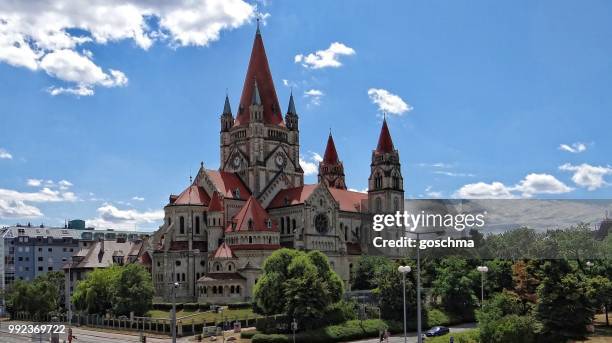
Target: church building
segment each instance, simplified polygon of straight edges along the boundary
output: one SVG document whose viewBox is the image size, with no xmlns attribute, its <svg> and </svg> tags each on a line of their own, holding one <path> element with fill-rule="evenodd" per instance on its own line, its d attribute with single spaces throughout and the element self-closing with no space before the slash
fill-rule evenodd
<svg viewBox="0 0 612 343">
<path fill-rule="evenodd" d="M 368 181 L 368 193 L 347 191 L 344 167 L 336 149 L 333 137 L 329 135 L 323 159 L 319 164 L 317 184 L 304 184 L 304 172 L 299 164 L 300 148 L 299 116 L 291 94 L 284 117 L 278 100 L 259 27 L 256 32 L 240 100 L 234 112 L 227 95 L 220 118 L 220 170 L 206 169 L 202 163 L 197 174 L 186 188 L 177 195 L 170 195 L 168 204 L 164 207 L 165 220 L 152 238 L 152 273 L 157 301 L 168 301 L 172 299 L 173 283 L 178 282 L 179 286 L 175 289 L 177 301 L 225 304 L 252 300 L 252 290 L 261 274 L 264 260 L 274 251 L 283 247 L 307 251 L 318 250 L 326 254 L 348 290 L 359 255 L 368 254 L 372 213 L 393 213 L 404 208 L 404 194 L 399 155 L 393 144 L 386 120 L 383 121 L 378 142 L 371 154 L 371 174 Z"/>
</svg>

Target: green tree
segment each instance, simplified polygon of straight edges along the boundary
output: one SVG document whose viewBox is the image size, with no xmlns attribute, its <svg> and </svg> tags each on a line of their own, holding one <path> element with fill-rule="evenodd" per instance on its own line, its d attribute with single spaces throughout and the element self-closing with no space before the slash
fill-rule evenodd
<svg viewBox="0 0 612 343">
<path fill-rule="evenodd" d="M 142 265 L 136 264 L 130 264 L 121 268 L 118 277 L 112 286 L 111 291 L 113 313 L 117 315 L 127 315 L 132 311 L 137 315 L 143 315 L 151 309 L 154 290 L 150 274 Z"/>
<path fill-rule="evenodd" d="M 462 318 L 473 318 L 474 309 L 477 302 L 477 298 L 474 292 L 477 282 L 476 280 L 480 281 L 480 276 L 476 270 L 463 259 L 456 257 L 448 257 L 443 259 L 436 269 L 436 277 L 432 284 L 432 295 L 440 299 L 440 304 L 448 313 L 456 315 Z"/>
<path fill-rule="evenodd" d="M 323 321 L 326 313 L 336 304 L 340 301 L 343 291 L 343 285 L 341 280 L 331 267 L 327 258 L 324 254 L 315 251 L 307 253 L 295 250 L 285 249 L 280 249 L 268 257 L 264 263 L 263 273 L 254 288 L 255 308 L 260 312 L 267 315 L 284 313 L 288 315 L 288 320 L 294 318 L 300 322 L 300 327 L 311 328 Z"/>
<path fill-rule="evenodd" d="M 497 294 L 485 304 L 482 310 L 477 311 L 477 316 L 480 332 L 480 338 L 482 342 L 495 343 L 530 343 L 535 342 L 535 335 L 536 327 L 533 319 L 529 312 L 526 312 L 521 299 L 515 293 L 505 291 Z"/>
<path fill-rule="evenodd" d="M 594 313 L 586 293 L 586 287 L 566 260 L 553 260 L 546 262 L 543 266 L 543 278 L 538 290 L 538 302 L 536 308 L 536 317 L 542 325 L 541 336 L 541 342 L 564 342 L 569 339 L 583 337 L 586 333 L 586 326 L 591 323 Z"/>
<path fill-rule="evenodd" d="M 77 310 L 84 311 L 90 314 L 105 314 L 112 309 L 113 299 L 113 294 L 112 290 L 118 279 L 121 273 L 121 267 L 116 265 L 106 268 L 96 269 L 87 274 L 86 278 L 78 282 L 72 296 L 72 300 Z"/>
<path fill-rule="evenodd" d="M 362 255 L 358 261 L 353 280 L 352 289 L 357 290 L 369 290 L 377 288 L 376 279 L 376 273 L 382 268 L 393 263 L 388 258 L 381 256 L 374 256 Z"/>
<path fill-rule="evenodd" d="M 30 283 L 23 282 L 22 280 L 17 280 L 13 285 L 11 289 L 8 293 L 7 299 L 8 307 L 13 311 L 21 311 L 26 312 L 30 315 L 40 318 L 60 309 L 61 291 L 59 277 L 57 272 L 40 276 L 36 278 Z"/>
<path fill-rule="evenodd" d="M 373 292 L 380 298 L 381 315 L 383 319 L 395 320 L 399 321 L 403 320 L 404 311 L 403 302 L 403 284 L 402 280 L 403 276 L 398 272 L 399 263 L 386 263 L 381 265 L 375 276 L 377 287 Z M 412 324 L 416 323 L 416 307 L 417 302 L 415 273 L 411 272 L 406 275 L 406 291 L 405 295 L 406 299 L 407 317 L 407 321 Z M 426 316 L 425 306 L 422 306 L 422 319 L 425 324 Z"/>
</svg>

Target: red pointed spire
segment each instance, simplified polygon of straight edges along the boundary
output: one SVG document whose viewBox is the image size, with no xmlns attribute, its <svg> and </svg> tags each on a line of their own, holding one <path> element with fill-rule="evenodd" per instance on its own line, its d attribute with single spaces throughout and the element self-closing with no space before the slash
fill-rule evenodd
<svg viewBox="0 0 612 343">
<path fill-rule="evenodd" d="M 265 124 L 280 125 L 284 125 L 282 116 L 266 54 L 262 38 L 258 28 L 254 41 L 241 97 L 237 116 L 235 121 L 235 125 L 247 124 L 250 120 L 249 107 L 252 101 L 255 81 L 257 85 L 263 107 L 263 119 Z"/>
<path fill-rule="evenodd" d="M 339 160 L 337 152 L 335 146 L 333 138 L 330 131 L 326 148 L 324 155 L 323 160 L 326 164 L 335 164 L 339 163 Z"/>
<path fill-rule="evenodd" d="M 392 139 L 387 125 L 386 118 L 383 121 L 383 123 L 380 134 L 377 147 L 376 150 L 377 153 L 390 153 L 394 151 L 394 147 Z"/>
</svg>

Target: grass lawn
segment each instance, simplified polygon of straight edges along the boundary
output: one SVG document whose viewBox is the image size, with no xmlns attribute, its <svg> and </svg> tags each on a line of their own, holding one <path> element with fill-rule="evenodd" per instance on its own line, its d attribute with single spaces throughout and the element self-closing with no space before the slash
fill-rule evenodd
<svg viewBox="0 0 612 343">
<path fill-rule="evenodd" d="M 209 322 L 220 322 L 224 319 L 234 320 L 235 319 L 243 319 L 247 318 L 252 319 L 260 316 L 253 313 L 252 309 L 229 309 L 225 308 L 222 313 L 216 313 L 208 311 L 206 312 L 202 312 L 190 310 L 183 310 L 177 311 L 177 318 L 180 319 L 181 317 L 190 316 L 190 317 L 184 319 L 189 321 L 192 319 L 198 322 L 204 321 Z M 148 316 L 153 318 L 166 319 L 170 319 L 170 311 L 154 310 L 148 311 Z"/>
</svg>

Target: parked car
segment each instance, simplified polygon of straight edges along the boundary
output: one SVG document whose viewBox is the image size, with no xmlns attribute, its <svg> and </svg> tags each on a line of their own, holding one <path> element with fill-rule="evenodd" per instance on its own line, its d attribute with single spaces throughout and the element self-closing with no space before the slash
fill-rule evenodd
<svg viewBox="0 0 612 343">
<path fill-rule="evenodd" d="M 441 336 L 449 333 L 450 331 L 451 330 L 447 327 L 441 326 L 437 326 L 433 327 L 424 334 L 428 337 Z"/>
</svg>

